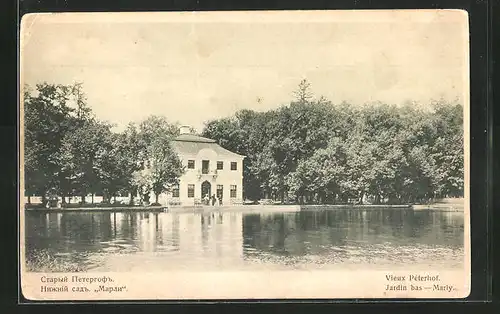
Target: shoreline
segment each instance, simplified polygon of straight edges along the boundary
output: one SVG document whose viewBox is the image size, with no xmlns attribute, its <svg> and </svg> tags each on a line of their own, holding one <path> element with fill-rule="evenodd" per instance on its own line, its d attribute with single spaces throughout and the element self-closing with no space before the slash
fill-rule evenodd
<svg viewBox="0 0 500 314">
<path fill-rule="evenodd" d="M 463 204 L 458 204 L 448 205 L 438 204 L 434 205 L 430 204 L 432 205 L 413 205 L 413 210 L 420 211 L 430 210 L 434 211 L 451 212 L 464 212 L 465 208 Z"/>
<path fill-rule="evenodd" d="M 103 207 L 83 207 L 61 208 L 26 208 L 25 212 L 52 212 L 56 213 L 63 212 L 158 212 L 181 213 L 195 213 L 218 212 L 293 212 L 308 211 L 331 210 L 367 210 L 386 209 L 395 210 L 436 211 L 459 212 L 464 212 L 464 206 L 445 205 L 441 204 L 437 205 L 373 205 L 367 204 L 365 205 L 234 205 L 212 206 L 129 206 Z"/>
<path fill-rule="evenodd" d="M 166 210 L 167 206 L 124 206 L 120 207 L 85 207 L 51 208 L 26 208 L 25 211 L 30 212 L 124 212 L 128 211 L 135 212 L 162 212 Z"/>
</svg>

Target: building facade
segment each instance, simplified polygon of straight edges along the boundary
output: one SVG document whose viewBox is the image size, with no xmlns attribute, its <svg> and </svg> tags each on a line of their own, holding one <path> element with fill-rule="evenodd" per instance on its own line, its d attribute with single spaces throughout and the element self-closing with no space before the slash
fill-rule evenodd
<svg viewBox="0 0 500 314">
<path fill-rule="evenodd" d="M 172 206 L 191 206 L 203 204 L 205 196 L 212 197 L 214 194 L 221 205 L 229 205 L 242 204 L 243 200 L 243 161 L 245 157 L 225 149 L 217 144 L 215 140 L 210 139 L 191 134 L 188 127 L 181 127 L 180 135 L 174 140 L 172 144 L 183 164 L 185 168 L 185 172 L 179 181 L 179 185 L 173 188 L 171 192 L 166 193 L 160 197 L 160 203 Z"/>
</svg>

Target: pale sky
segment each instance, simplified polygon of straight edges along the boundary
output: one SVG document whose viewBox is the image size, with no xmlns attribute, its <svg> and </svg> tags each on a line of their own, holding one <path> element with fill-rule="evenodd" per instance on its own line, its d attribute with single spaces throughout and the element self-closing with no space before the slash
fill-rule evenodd
<svg viewBox="0 0 500 314">
<path fill-rule="evenodd" d="M 278 13 L 193 13 L 63 14 L 31 15 L 22 20 L 22 82 L 32 85 L 42 82 L 68 84 L 81 81 L 90 106 L 98 118 L 117 124 L 120 129 L 129 122 L 138 122 L 152 114 L 164 115 L 170 120 L 193 126 L 200 132 L 206 120 L 233 115 L 238 109 L 269 110 L 290 102 L 300 80 L 306 78 L 311 84 L 312 91 L 318 98 L 321 94 L 335 103 L 343 101 L 359 104 L 374 101 L 393 103 L 413 101 L 426 103 L 433 99 L 457 100 L 468 103 L 468 34 L 467 15 L 461 11 L 409 11 L 398 13 L 394 11 L 366 12 L 342 11 Z"/>
</svg>

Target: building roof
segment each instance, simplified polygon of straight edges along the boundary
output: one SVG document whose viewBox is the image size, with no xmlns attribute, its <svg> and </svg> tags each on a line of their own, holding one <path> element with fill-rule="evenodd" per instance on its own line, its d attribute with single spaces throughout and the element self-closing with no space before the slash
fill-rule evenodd
<svg viewBox="0 0 500 314">
<path fill-rule="evenodd" d="M 215 140 L 191 134 L 182 134 L 176 137 L 172 143 L 174 148 L 181 154 L 188 155 L 197 155 L 200 150 L 205 149 L 210 149 L 216 152 L 216 154 L 220 156 L 240 158 L 244 158 L 245 156 L 232 152 L 224 148 L 217 144 Z"/>
<path fill-rule="evenodd" d="M 181 134 L 175 138 L 175 141 L 195 142 L 208 143 L 216 143 L 216 141 L 212 139 L 207 138 L 191 134 Z"/>
</svg>

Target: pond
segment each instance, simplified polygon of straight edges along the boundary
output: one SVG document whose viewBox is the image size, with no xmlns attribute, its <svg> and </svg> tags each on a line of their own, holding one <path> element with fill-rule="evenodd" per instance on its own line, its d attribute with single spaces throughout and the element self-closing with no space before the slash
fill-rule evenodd
<svg viewBox="0 0 500 314">
<path fill-rule="evenodd" d="M 419 267 L 440 269 L 449 268 L 462 268 L 464 257 L 464 213 L 425 210 L 419 211 L 386 208 L 365 210 L 353 209 L 344 209 L 273 213 L 265 212 L 163 213 L 79 212 L 56 213 L 26 212 L 26 254 L 28 269 L 32 271 L 154 271 L 187 270 L 195 271 L 264 269 L 285 270 L 296 269 L 375 268 L 386 269 Z"/>
</svg>

